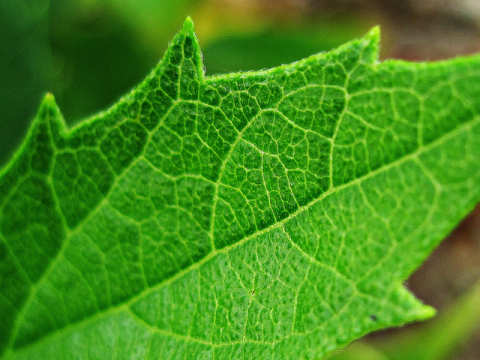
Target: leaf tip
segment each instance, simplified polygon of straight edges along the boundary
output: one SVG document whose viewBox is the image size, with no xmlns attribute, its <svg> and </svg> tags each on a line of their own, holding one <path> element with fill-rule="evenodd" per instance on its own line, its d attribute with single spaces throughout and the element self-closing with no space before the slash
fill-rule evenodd
<svg viewBox="0 0 480 360">
<path fill-rule="evenodd" d="M 412 294 L 408 289 L 401 285 L 399 291 L 401 294 L 402 301 L 404 304 L 408 304 L 408 308 L 405 313 L 404 323 L 418 321 L 423 321 L 431 318 L 436 315 L 436 310 L 432 307 L 423 303 Z"/>
<path fill-rule="evenodd" d="M 376 25 L 378 26 L 373 27 L 368 33 L 366 37 L 372 40 L 373 42 L 378 43 L 379 43 L 380 37 L 380 26 Z"/>
<path fill-rule="evenodd" d="M 189 16 L 188 15 L 183 24 L 183 30 L 185 33 L 194 34 L 194 24 L 193 19 Z"/>
<path fill-rule="evenodd" d="M 60 114 L 60 111 L 56 102 L 53 94 L 49 92 L 44 97 L 41 103 L 37 117 L 37 119 L 46 121 L 47 119 L 56 117 L 56 115 Z"/>
<path fill-rule="evenodd" d="M 362 41 L 364 45 L 363 58 L 364 61 L 374 64 L 374 63 L 378 62 L 379 57 L 380 39 L 380 26 L 375 26 L 363 37 Z"/>
<path fill-rule="evenodd" d="M 436 309 L 435 309 L 432 307 L 427 305 L 423 305 L 419 311 L 418 320 L 426 320 L 431 318 L 435 316 L 437 313 Z"/>
<path fill-rule="evenodd" d="M 45 95 L 37 113 L 34 123 L 49 123 L 52 130 L 55 129 L 55 132 L 60 133 L 64 132 L 66 128 L 66 124 L 59 108 L 56 102 L 53 94 L 49 92 Z"/>
<path fill-rule="evenodd" d="M 43 102 L 42 100 L 42 105 L 47 104 L 49 104 L 51 106 L 56 106 L 55 98 L 54 97 L 53 93 L 49 92 L 44 97 Z"/>
</svg>

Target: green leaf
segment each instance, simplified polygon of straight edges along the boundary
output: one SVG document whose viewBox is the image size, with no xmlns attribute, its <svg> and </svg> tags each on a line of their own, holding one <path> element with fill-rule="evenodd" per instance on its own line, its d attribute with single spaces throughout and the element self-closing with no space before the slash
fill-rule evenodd
<svg viewBox="0 0 480 360">
<path fill-rule="evenodd" d="M 201 53 L 189 18 L 175 37 L 160 64 L 143 83 L 110 109 L 67 131 L 52 95 L 47 95 L 21 149 L 0 175 L 0 350 L 2 359 L 151 359 L 280 359 L 319 358 L 373 330 L 431 317 L 434 310 L 421 304 L 401 284 L 480 198 L 480 101 L 480 57 L 474 57 L 430 64 L 414 64 L 398 61 L 378 62 L 378 29 L 331 52 L 269 70 L 204 78 Z"/>
</svg>

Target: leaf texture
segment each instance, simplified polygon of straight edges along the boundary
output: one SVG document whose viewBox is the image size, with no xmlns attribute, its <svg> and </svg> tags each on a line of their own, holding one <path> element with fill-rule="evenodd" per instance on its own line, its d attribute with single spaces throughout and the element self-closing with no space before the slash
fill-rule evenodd
<svg viewBox="0 0 480 360">
<path fill-rule="evenodd" d="M 335 50 L 269 70 L 205 78 L 200 50 L 191 19 L 187 19 L 156 69 L 139 86 L 110 109 L 68 130 L 51 94 L 47 95 L 21 149 L 0 175 L 0 359 L 317 359 L 371 331 L 431 317 L 434 311 L 417 300 L 401 284 L 480 198 L 480 60 L 479 56 L 423 65 L 398 61 L 378 62 L 378 29 Z"/>
</svg>

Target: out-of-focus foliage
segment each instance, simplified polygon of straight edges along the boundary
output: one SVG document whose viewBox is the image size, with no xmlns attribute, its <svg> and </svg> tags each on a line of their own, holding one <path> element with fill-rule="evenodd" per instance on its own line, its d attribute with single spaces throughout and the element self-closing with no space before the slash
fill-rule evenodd
<svg viewBox="0 0 480 360">
<path fill-rule="evenodd" d="M 334 48 L 340 43 L 344 43 L 358 35 L 358 28 L 347 22 L 341 23 L 329 23 L 327 27 L 319 28 L 310 24 L 306 24 L 301 27 L 297 26 L 281 31 L 270 29 L 249 34 L 236 34 L 214 40 L 208 44 L 204 51 L 204 62 L 208 74 L 234 72 L 250 70 L 259 70 L 263 68 L 271 68 L 283 63 L 289 63 L 316 53 Z"/>
</svg>

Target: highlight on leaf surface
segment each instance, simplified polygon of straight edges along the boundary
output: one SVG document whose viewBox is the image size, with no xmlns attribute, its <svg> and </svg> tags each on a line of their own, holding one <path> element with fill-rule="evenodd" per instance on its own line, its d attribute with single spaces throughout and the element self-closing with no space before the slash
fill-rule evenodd
<svg viewBox="0 0 480 360">
<path fill-rule="evenodd" d="M 201 52 L 189 18 L 174 38 L 161 62 L 145 81 L 107 110 L 68 130 L 51 94 L 47 95 L 21 149 L 0 174 L 0 359 L 84 358 L 177 359 L 279 359 L 320 358 L 369 332 L 431 317 L 434 311 L 414 298 L 401 284 L 480 198 L 480 159 L 480 60 L 478 56 L 428 64 L 394 61 L 378 62 L 379 28 L 332 51 L 269 70 L 204 78 Z"/>
</svg>

